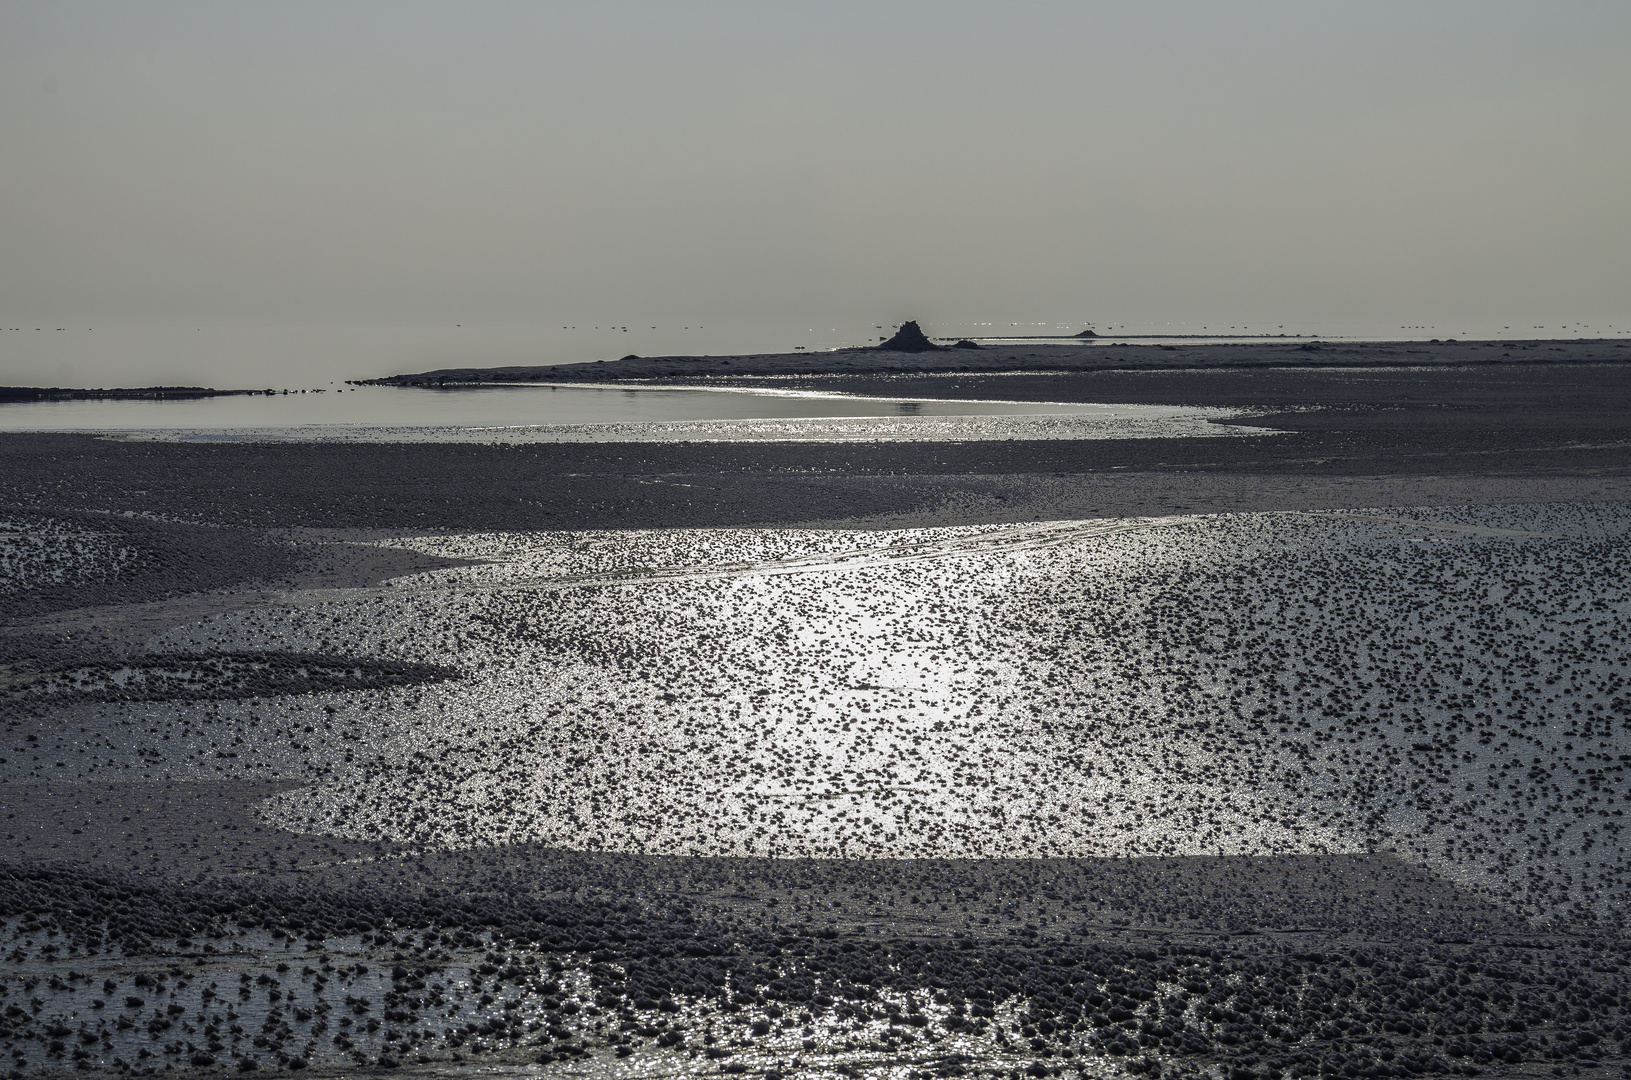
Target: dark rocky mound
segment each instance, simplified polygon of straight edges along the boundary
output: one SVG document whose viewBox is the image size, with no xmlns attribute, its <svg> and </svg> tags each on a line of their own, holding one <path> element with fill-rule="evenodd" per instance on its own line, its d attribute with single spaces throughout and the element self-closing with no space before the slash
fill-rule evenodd
<svg viewBox="0 0 1631 1080">
<path fill-rule="evenodd" d="M 940 351 L 945 347 L 934 344 L 923 333 L 916 321 L 907 321 L 901 325 L 896 334 L 878 346 L 878 350 L 917 353 L 935 351 Z"/>
<path fill-rule="evenodd" d="M 1099 336 L 1093 329 L 1084 329 L 1083 331 L 1073 336 L 1079 338 L 1095 338 Z"/>
<path fill-rule="evenodd" d="M 961 339 L 953 344 L 950 348 L 961 349 L 983 349 L 984 347 L 969 339 Z"/>
</svg>

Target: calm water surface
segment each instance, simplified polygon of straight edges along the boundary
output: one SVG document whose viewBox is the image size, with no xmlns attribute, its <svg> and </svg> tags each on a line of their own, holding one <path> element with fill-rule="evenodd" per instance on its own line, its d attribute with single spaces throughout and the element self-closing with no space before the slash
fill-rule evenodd
<svg viewBox="0 0 1631 1080">
<path fill-rule="evenodd" d="M 796 391 L 534 384 L 438 390 L 392 387 L 337 388 L 333 390 L 160 401 L 77 401 L 0 405 L 0 431 L 99 431 L 205 440 L 223 438 L 378 441 L 460 441 L 471 439 L 512 441 L 717 439 L 982 438 L 1019 436 L 1053 438 L 1128 437 L 1156 424 L 1170 435 L 1243 433 L 1212 423 L 1239 415 L 1231 410 L 1183 407 L 1036 402 L 872 398 Z M 1018 428 L 990 424 L 1004 419 Z"/>
</svg>

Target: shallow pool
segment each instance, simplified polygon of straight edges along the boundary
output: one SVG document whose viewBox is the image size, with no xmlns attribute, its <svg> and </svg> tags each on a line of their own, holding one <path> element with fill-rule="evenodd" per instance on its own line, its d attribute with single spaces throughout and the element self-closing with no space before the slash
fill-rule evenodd
<svg viewBox="0 0 1631 1080">
<path fill-rule="evenodd" d="M 779 390 L 527 384 L 439 390 L 392 387 L 362 387 L 268 395 L 245 395 L 186 400 L 37 402 L 0 405 L 0 431 L 105 431 L 143 438 L 252 441 L 327 440 L 370 442 L 429 441 L 533 442 L 588 441 L 843 441 L 854 439 L 1118 438 L 1240 435 L 1261 432 L 1223 423 L 1242 414 L 1237 410 L 1186 406 L 884 398 Z"/>
</svg>

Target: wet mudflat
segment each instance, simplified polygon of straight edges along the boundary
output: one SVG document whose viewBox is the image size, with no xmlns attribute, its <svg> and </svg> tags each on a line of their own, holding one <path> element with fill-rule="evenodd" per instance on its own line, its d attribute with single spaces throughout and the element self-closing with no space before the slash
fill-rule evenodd
<svg viewBox="0 0 1631 1080">
<path fill-rule="evenodd" d="M 436 848 L 527 842 L 585 850 L 716 856 L 911 858 L 1240 855 L 1392 850 L 1542 920 L 1563 909 L 1617 925 L 1623 908 L 1621 831 L 1627 738 L 1625 539 L 1631 520 L 1617 503 L 1159 518 L 935 530 L 723 530 L 585 534 L 488 534 L 381 541 L 481 565 L 444 569 L 284 607 L 213 616 L 157 636 L 150 650 L 178 669 L 198 656 L 365 656 L 403 685 L 342 689 L 362 668 L 320 670 L 328 685 L 293 694 L 241 681 L 225 695 L 153 694 L 77 671 L 40 681 L 31 701 L 80 692 L 105 698 L 74 727 L 18 745 L 0 773 L 12 782 L 309 778 L 317 782 L 266 801 L 262 814 L 291 831 Z M 224 679 L 220 664 L 192 676 Z"/>
<path fill-rule="evenodd" d="M 1366 410 L 1287 413 L 1282 435 L 1220 440 L 1194 459 L 1180 441 L 816 448 L 184 446 L 48 437 L 7 443 L 3 719 L 0 1034 L 10 1065 L 26 1076 L 68 1070 L 691 1075 L 1620 1075 L 1630 1034 L 1624 968 L 1628 492 L 1612 441 L 1537 423 L 1491 441 L 1471 422 L 1434 430 Z"/>
<path fill-rule="evenodd" d="M 52 839 L 8 836 L 38 858 L 45 841 L 143 873 L 95 883 L 112 897 L 92 929 L 57 904 L 10 927 L 23 1033 L 30 1068 L 77 1048 L 104 1064 L 452 1066 L 484 1047 L 518 1064 L 601 1055 L 597 1070 L 878 1068 L 1136 1070 L 1200 1065 L 1245 1044 L 1281 1071 L 1337 1038 L 1348 1061 L 1432 1068 L 1582 1054 L 1615 1033 L 1567 1020 L 1537 1038 L 1518 1014 L 1553 1003 L 1510 994 L 1488 1042 L 1489 1016 L 1417 1030 L 1362 993 L 1363 1050 L 1316 1006 L 1333 938 L 1368 979 L 1390 973 L 1401 936 L 1459 974 L 1465 956 L 1602 955 L 1623 929 L 1624 642 L 1627 514 L 1620 503 L 1256 514 L 905 530 L 668 530 L 397 537 L 366 542 L 451 561 L 445 568 L 192 621 L 152 640 L 148 657 L 366 655 L 409 685 L 240 688 L 220 695 L 127 693 L 59 679 L 17 696 L 22 710 L 83 693 L 74 724 L 36 722 L 7 752 L 4 789 L 36 814 L 55 799 Z M 140 788 L 215 789 L 267 784 L 241 822 L 165 829 L 138 808 Z M 195 866 L 181 920 L 119 919 L 144 876 Z M 162 1014 L 117 989 L 132 976 L 126 949 L 171 973 Z M 620 888 L 588 887 L 550 852 L 618 859 Z M 682 880 L 698 857 L 743 880 L 724 896 Z M 1235 966 L 1258 952 L 1267 1007 L 1241 1012 L 1260 989 Z M 1142 1000 L 1127 982 L 1147 966 L 1166 973 Z M 327 841 L 246 844 L 239 830 Z M 251 906 L 243 885 L 264 877 L 275 900 Z M 471 884 L 502 898 L 471 919 Z M 1023 979 L 1005 994 L 982 986 L 994 971 Z M 58 879 L 37 873 L 13 885 L 47 893 Z M 1248 879 L 1274 902 L 1241 903 Z M 330 896 L 286 907 L 279 891 Z"/>
</svg>

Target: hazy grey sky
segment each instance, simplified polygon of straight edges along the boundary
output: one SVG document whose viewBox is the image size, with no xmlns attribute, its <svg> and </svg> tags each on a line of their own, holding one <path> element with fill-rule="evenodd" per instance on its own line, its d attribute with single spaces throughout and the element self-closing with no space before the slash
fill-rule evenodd
<svg viewBox="0 0 1631 1080">
<path fill-rule="evenodd" d="M 1631 4 L 1558 0 L 892 3 L 595 3 L 99 2 L 7 0 L 0 6 L 0 323 L 130 321 L 264 324 L 639 321 L 1078 319 L 1391 323 L 1436 319 L 1631 321 Z M 0 375 L 30 366 L 28 347 L 0 337 Z"/>
</svg>

